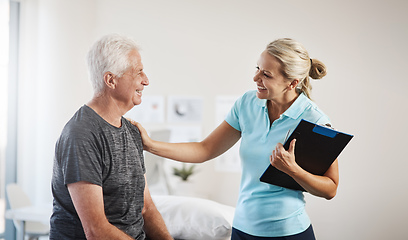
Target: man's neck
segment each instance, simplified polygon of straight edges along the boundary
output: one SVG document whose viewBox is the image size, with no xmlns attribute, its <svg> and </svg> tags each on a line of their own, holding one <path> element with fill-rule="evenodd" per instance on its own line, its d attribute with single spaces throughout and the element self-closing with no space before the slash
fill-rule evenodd
<svg viewBox="0 0 408 240">
<path fill-rule="evenodd" d="M 112 125 L 116 127 L 121 127 L 121 119 L 124 113 L 123 112 L 114 100 L 109 98 L 105 96 L 94 96 L 91 101 L 87 103 L 87 107 L 88 106 L 92 109 L 106 121 Z"/>
</svg>

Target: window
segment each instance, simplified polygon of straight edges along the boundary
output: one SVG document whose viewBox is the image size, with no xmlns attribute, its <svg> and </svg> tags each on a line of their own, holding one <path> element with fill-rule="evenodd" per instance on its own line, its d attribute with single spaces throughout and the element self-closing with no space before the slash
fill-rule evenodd
<svg viewBox="0 0 408 240">
<path fill-rule="evenodd" d="M 17 94 L 18 70 L 19 24 L 19 18 L 20 4 L 18 1 L 0 0 L 0 71 L 3 75 L 0 79 L 0 152 L 0 236 L 6 228 L 5 238 L 10 239 L 14 238 L 15 233 L 13 224 L 10 220 L 5 222 L 3 217 L 6 203 L 5 198 L 5 187 L 7 183 L 16 181 L 16 162 L 17 130 Z"/>
<path fill-rule="evenodd" d="M 5 227 L 4 215 L 5 205 L 5 162 L 5 158 L 7 135 L 7 121 L 8 85 L 9 51 L 9 0 L 0 0 L 0 30 L 1 28 L 0 37 L 0 72 L 2 73 L 3 77 L 0 78 L 0 93 L 0 234 L 4 233 Z"/>
</svg>

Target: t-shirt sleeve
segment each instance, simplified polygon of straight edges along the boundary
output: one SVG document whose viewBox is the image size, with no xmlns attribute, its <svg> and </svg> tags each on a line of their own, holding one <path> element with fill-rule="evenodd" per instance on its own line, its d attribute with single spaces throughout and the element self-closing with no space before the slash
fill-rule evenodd
<svg viewBox="0 0 408 240">
<path fill-rule="evenodd" d="M 143 173 L 146 173 L 146 170 L 144 161 L 143 148 L 143 144 L 140 132 L 138 128 L 136 126 L 132 125 L 132 129 L 137 133 L 134 134 L 136 141 L 136 145 L 139 153 L 139 157 L 141 160 L 141 164 L 143 171 Z"/>
<path fill-rule="evenodd" d="M 135 142 L 139 157 L 141 160 L 141 166 L 143 170 L 143 173 L 146 173 L 145 165 L 144 160 L 143 147 L 143 143 L 141 135 L 139 129 L 128 121 L 126 118 L 123 118 L 124 121 L 127 126 L 132 134 L 132 136 Z"/>
<path fill-rule="evenodd" d="M 59 162 L 60 160 L 65 185 L 81 181 L 86 181 L 97 185 L 102 186 L 102 158 L 100 150 L 93 139 L 94 135 L 86 131 L 80 131 L 80 130 L 70 128 L 63 134 L 59 144 Z"/>
<path fill-rule="evenodd" d="M 239 122 L 239 114 L 242 101 L 242 97 L 241 97 L 237 99 L 230 111 L 227 115 L 225 119 L 225 120 L 228 124 L 234 128 L 239 131 L 241 131 L 241 128 Z"/>
</svg>

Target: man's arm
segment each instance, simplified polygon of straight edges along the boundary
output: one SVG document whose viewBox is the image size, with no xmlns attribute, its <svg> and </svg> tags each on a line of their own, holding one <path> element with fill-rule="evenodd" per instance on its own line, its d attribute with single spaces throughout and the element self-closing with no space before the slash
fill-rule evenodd
<svg viewBox="0 0 408 240">
<path fill-rule="evenodd" d="M 157 209 L 153 201 L 148 188 L 147 181 L 146 181 L 144 195 L 144 207 L 142 213 L 144 220 L 144 229 L 146 234 L 149 239 L 154 240 L 173 240 L 173 239 L 168 231 L 164 221 L 161 215 Z M 146 175 L 145 178 L 146 179 Z"/>
<path fill-rule="evenodd" d="M 100 240 L 109 239 L 111 240 L 118 239 L 124 240 L 129 239 L 134 239 L 116 227 L 109 223 L 105 215 L 103 198 L 102 187 L 83 181 L 67 184 L 73 203 L 81 221 L 87 240 L 97 239 Z"/>
</svg>

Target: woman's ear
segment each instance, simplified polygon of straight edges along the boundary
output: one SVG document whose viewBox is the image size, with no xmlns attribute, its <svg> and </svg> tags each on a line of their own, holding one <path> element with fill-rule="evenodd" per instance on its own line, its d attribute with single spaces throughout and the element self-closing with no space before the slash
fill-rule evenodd
<svg viewBox="0 0 408 240">
<path fill-rule="evenodd" d="M 289 85 L 289 86 L 291 90 L 296 88 L 300 81 L 297 79 L 296 79 L 292 80 L 292 81 Z"/>
<path fill-rule="evenodd" d="M 116 79 L 114 74 L 110 72 L 105 72 L 103 78 L 104 76 L 104 81 L 107 87 L 111 89 L 115 89 L 116 87 Z"/>
</svg>

